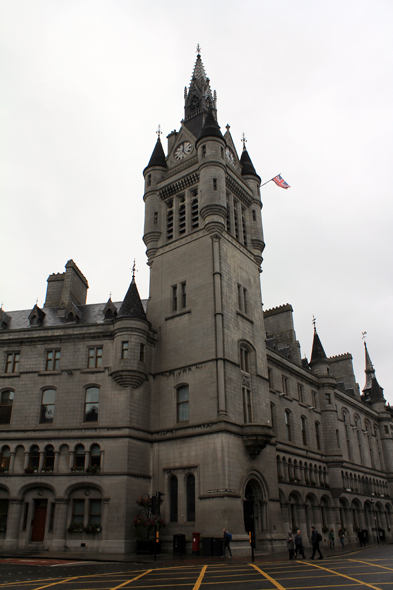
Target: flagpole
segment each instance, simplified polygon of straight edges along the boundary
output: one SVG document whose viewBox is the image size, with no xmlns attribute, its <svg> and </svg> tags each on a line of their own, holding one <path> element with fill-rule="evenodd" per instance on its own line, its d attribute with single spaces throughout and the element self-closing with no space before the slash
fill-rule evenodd
<svg viewBox="0 0 393 590">
<path fill-rule="evenodd" d="M 273 178 L 276 178 L 274 177 L 278 176 L 282 174 L 280 172 L 279 174 L 262 184 L 261 187 L 265 185 L 269 182 L 273 180 Z"/>
</svg>

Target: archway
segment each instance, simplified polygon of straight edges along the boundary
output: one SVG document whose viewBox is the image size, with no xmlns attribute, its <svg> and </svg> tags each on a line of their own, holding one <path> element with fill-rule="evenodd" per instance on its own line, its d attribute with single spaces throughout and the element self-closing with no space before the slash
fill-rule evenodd
<svg viewBox="0 0 393 590">
<path fill-rule="evenodd" d="M 249 524 L 253 519 L 254 527 L 256 548 L 258 544 L 258 538 L 262 533 L 268 529 L 267 504 L 267 496 L 264 484 L 259 478 L 251 477 L 247 482 L 245 486 L 244 496 L 245 500 L 244 504 L 245 510 L 245 522 L 246 528 L 248 528 L 246 522 L 246 513 L 249 518 Z"/>
</svg>

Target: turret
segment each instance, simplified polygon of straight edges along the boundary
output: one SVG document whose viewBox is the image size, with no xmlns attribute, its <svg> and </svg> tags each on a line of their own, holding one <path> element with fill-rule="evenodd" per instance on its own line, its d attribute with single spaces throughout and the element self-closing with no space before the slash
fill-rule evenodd
<svg viewBox="0 0 393 590">
<path fill-rule="evenodd" d="M 216 231 L 221 232 L 225 229 L 226 209 L 225 161 L 224 163 L 225 151 L 225 141 L 221 133 L 220 128 L 211 111 L 207 114 L 206 119 L 196 143 L 200 165 L 199 169 L 200 173 L 200 191 L 201 199 L 200 214 L 205 223 L 205 228 L 208 232 L 212 233 Z"/>
<path fill-rule="evenodd" d="M 243 149 L 240 161 L 242 168 L 241 174 L 244 180 L 253 193 L 253 202 L 250 208 L 250 218 L 251 240 L 251 244 L 256 262 L 261 266 L 262 260 L 262 253 L 265 247 L 263 232 L 261 212 L 263 206 L 261 201 L 260 192 L 260 187 L 261 179 L 256 172 L 245 145 L 246 140 L 243 134 Z"/>
<path fill-rule="evenodd" d="M 132 281 L 115 320 L 114 321 L 114 357 L 111 375 L 116 382 L 123 387 L 131 386 L 134 389 L 138 388 L 147 378 L 148 372 L 148 345 L 150 328 L 135 281 L 135 277 L 133 273 Z"/>
<path fill-rule="evenodd" d="M 145 219 L 143 240 L 147 248 L 146 254 L 149 259 L 154 256 L 157 250 L 162 228 L 162 215 L 161 202 L 158 193 L 157 185 L 160 183 L 167 168 L 166 160 L 160 137 L 161 133 L 159 129 L 157 142 L 153 151 L 148 165 L 143 171 L 145 182 L 145 191 L 144 195 L 145 209 Z"/>
</svg>

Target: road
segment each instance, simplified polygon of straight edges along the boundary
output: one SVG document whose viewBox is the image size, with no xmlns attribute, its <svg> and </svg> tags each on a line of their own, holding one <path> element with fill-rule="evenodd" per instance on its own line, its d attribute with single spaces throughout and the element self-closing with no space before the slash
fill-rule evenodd
<svg viewBox="0 0 393 590">
<path fill-rule="evenodd" d="M 229 559 L 204 562 L 203 558 L 196 559 L 192 562 L 165 565 L 152 563 L 147 565 L 111 563 L 73 562 L 66 564 L 62 562 L 23 560 L 0 560 L 0 590 L 43 590 L 47 588 L 51 590 L 149 590 L 153 589 L 198 590 L 293 590 L 308 589 L 339 590 L 344 588 L 362 590 L 372 588 L 376 590 L 393 590 L 393 545 L 384 545 L 368 549 L 357 550 L 345 555 L 328 556 L 323 560 L 274 561 L 267 558 L 253 562 L 243 560 Z"/>
</svg>

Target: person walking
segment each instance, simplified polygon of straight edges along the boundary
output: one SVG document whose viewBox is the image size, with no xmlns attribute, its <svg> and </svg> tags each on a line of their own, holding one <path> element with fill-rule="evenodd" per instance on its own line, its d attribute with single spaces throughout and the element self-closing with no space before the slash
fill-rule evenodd
<svg viewBox="0 0 393 590">
<path fill-rule="evenodd" d="M 229 557 L 232 558 L 232 554 L 230 546 L 230 542 L 232 539 L 232 535 L 226 531 L 225 527 L 223 530 L 223 553 L 222 557 L 225 557 L 225 551 L 227 547 L 229 553 Z"/>
<path fill-rule="evenodd" d="M 299 529 L 298 529 L 294 539 L 295 545 L 295 556 L 296 558 L 298 554 L 302 555 L 303 559 L 306 557 L 304 551 L 304 547 L 301 534 Z"/>
<path fill-rule="evenodd" d="M 343 549 L 344 547 L 344 541 L 345 535 L 344 531 L 342 527 L 341 526 L 338 532 L 338 533 L 342 547 Z"/>
<path fill-rule="evenodd" d="M 331 528 L 329 532 L 329 545 L 330 549 L 335 549 L 335 533 L 333 528 Z"/>
<path fill-rule="evenodd" d="M 319 544 L 322 539 L 322 537 L 315 528 L 316 527 L 311 527 L 311 541 L 313 549 L 312 556 L 309 558 L 313 560 L 317 551 L 319 554 L 319 558 L 317 559 L 323 559 L 323 556 L 320 550 L 319 545 Z"/>
<path fill-rule="evenodd" d="M 293 538 L 292 531 L 289 530 L 287 536 L 287 547 L 289 554 L 289 558 L 290 560 L 294 558 L 295 552 L 294 550 L 295 546 Z"/>
</svg>

